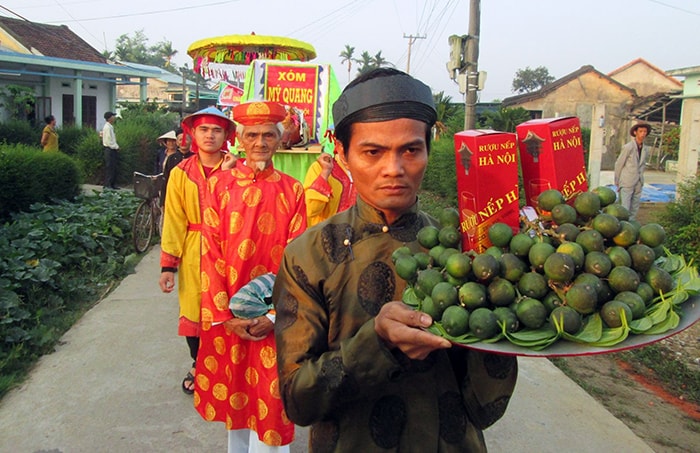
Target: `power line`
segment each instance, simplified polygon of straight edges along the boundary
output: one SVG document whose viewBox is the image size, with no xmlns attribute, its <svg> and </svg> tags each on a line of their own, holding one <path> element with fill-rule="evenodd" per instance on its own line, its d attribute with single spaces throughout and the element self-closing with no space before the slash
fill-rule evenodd
<svg viewBox="0 0 700 453">
<path fill-rule="evenodd" d="M 0 8 L 24 20 L 29 22 L 29 20 L 18 14 L 8 8 L 4 7 L 5 6 L 0 5 Z"/>
<path fill-rule="evenodd" d="M 115 19 L 139 16 L 152 15 L 188 10 L 204 8 L 206 7 L 222 5 L 239 1 L 237 0 L 229 0 L 227 1 L 222 1 L 205 4 L 200 4 L 195 6 L 191 6 L 176 8 L 170 8 L 161 10 L 133 13 L 115 15 L 80 19 L 73 19 L 68 21 L 64 20 L 59 21 L 45 22 L 49 24 L 54 23 L 77 22 L 85 22 L 102 20 Z"/>
<path fill-rule="evenodd" d="M 691 11 L 672 5 L 656 0 L 648 0 L 653 3 L 654 3 L 673 9 L 690 14 L 700 16 L 700 13 L 692 11 Z"/>
<path fill-rule="evenodd" d="M 81 22 L 76 20 L 71 14 L 64 6 L 60 4 L 58 0 L 54 0 L 57 5 L 72 19 L 76 22 L 77 22 L 80 27 L 97 41 L 99 42 L 99 38 L 98 38 L 87 29 Z M 105 50 L 107 50 L 106 47 Z"/>
</svg>

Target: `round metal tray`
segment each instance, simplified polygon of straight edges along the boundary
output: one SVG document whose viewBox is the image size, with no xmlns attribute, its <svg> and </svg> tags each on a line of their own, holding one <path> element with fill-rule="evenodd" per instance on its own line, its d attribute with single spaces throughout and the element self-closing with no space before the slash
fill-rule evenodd
<svg viewBox="0 0 700 453">
<path fill-rule="evenodd" d="M 600 347 L 590 346 L 561 339 L 541 351 L 537 351 L 515 345 L 504 339 L 495 343 L 484 343 L 480 342 L 468 344 L 452 343 L 456 346 L 487 352 L 515 356 L 538 357 L 557 357 L 605 354 L 643 347 L 675 335 L 691 326 L 700 319 L 700 295 L 690 298 L 681 305 L 682 311 L 679 324 L 676 328 L 661 334 L 654 335 L 636 334 L 630 334 L 627 339 L 612 347 Z"/>
</svg>

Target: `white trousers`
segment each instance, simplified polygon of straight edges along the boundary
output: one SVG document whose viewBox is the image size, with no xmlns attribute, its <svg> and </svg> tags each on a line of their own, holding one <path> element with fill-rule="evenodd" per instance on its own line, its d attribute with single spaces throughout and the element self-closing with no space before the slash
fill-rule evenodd
<svg viewBox="0 0 700 453">
<path fill-rule="evenodd" d="M 241 429 L 237 430 L 228 430 L 228 453 L 289 453 L 290 449 L 289 445 L 277 447 L 267 445 L 258 439 L 258 435 L 255 431 L 246 429 Z"/>
</svg>

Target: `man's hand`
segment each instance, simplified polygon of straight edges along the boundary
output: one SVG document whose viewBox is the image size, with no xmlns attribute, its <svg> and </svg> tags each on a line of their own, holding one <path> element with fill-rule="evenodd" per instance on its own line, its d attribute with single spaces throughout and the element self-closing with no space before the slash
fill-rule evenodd
<svg viewBox="0 0 700 453">
<path fill-rule="evenodd" d="M 263 317 L 253 318 L 254 319 L 234 318 L 230 319 L 224 322 L 224 326 L 227 332 L 236 334 L 242 339 L 252 341 L 259 341 L 265 338 L 266 334 L 260 335 L 260 336 L 253 334 L 265 329 L 256 327 L 260 324 Z M 270 324 L 272 324 L 269 319 L 265 318 Z M 272 329 L 267 329 L 267 333 Z"/>
<path fill-rule="evenodd" d="M 322 152 L 317 159 L 317 160 L 321 167 L 321 174 L 323 178 L 327 180 L 331 173 L 333 166 L 333 157 L 328 153 Z"/>
<path fill-rule="evenodd" d="M 247 329 L 250 335 L 259 338 L 263 338 L 267 336 L 274 328 L 274 323 L 264 315 L 253 319 L 258 322 Z"/>
<path fill-rule="evenodd" d="M 173 291 L 175 284 L 174 273 L 166 271 L 161 273 L 159 281 L 159 285 L 163 293 L 169 293 Z"/>
<path fill-rule="evenodd" d="M 428 354 L 437 349 L 451 348 L 451 344 L 448 340 L 423 330 L 432 324 L 432 319 L 429 315 L 412 309 L 400 301 L 393 301 L 384 305 L 375 319 L 375 330 L 379 337 L 383 339 L 390 349 L 398 348 L 407 356 L 412 359 L 424 360 Z"/>
<path fill-rule="evenodd" d="M 221 164 L 221 169 L 225 171 L 232 169 L 235 165 L 238 159 L 238 156 L 231 153 L 225 153 L 223 159 L 222 166 Z"/>
</svg>

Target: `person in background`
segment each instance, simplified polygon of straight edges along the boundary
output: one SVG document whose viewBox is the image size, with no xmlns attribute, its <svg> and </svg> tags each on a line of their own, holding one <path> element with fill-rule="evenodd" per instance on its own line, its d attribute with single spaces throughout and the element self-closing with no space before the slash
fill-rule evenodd
<svg viewBox="0 0 700 453">
<path fill-rule="evenodd" d="M 315 162 L 309 167 L 305 177 L 304 184 L 307 209 L 307 220 L 308 226 L 313 226 L 325 220 L 331 216 L 348 208 L 355 202 L 356 194 L 352 177 L 334 149 L 334 155 L 322 152 Z"/>
<path fill-rule="evenodd" d="M 102 140 L 104 152 L 105 168 L 105 174 L 103 187 L 106 189 L 118 189 L 116 182 L 118 166 L 118 157 L 119 147 L 116 138 L 113 125 L 116 120 L 116 114 L 108 110 L 104 115 L 106 122 L 102 130 Z"/>
<path fill-rule="evenodd" d="M 184 118 L 182 122 L 184 133 L 193 137 L 192 146 L 193 157 L 186 159 L 170 171 L 166 191 L 163 230 L 161 240 L 161 272 L 159 283 L 161 290 L 166 293 L 172 292 L 175 286 L 175 272 L 178 271 L 178 298 L 180 307 L 178 329 L 178 335 L 185 337 L 192 360 L 191 366 L 181 384 L 182 390 L 187 394 L 194 394 L 195 364 L 198 355 L 201 313 L 201 296 L 202 286 L 200 268 L 201 255 L 202 203 L 200 197 L 205 191 L 208 180 L 216 177 L 221 171 L 220 166 L 227 148 L 226 141 L 235 139 L 235 124 L 216 108 L 208 107 Z"/>
<path fill-rule="evenodd" d="M 515 385 L 518 370 L 516 358 L 451 346 L 448 340 L 424 330 L 432 324 L 431 317 L 400 302 L 406 282 L 397 276 L 390 256 L 401 245 L 418 252 L 417 232 L 426 225 L 438 225 L 438 221 L 418 209 L 417 195 L 427 166 L 432 128 L 437 116 L 430 87 L 408 75 L 392 68 L 379 68 L 358 77 L 345 88 L 333 107 L 339 156 L 353 176 L 358 196 L 354 206 L 309 229 L 286 247 L 274 286 L 272 299 L 276 310 L 275 336 L 277 341 L 280 391 L 289 419 L 299 426 L 311 425 L 310 451 L 358 452 L 363 451 L 486 452 L 483 431 L 504 414 Z"/>
<path fill-rule="evenodd" d="M 56 118 L 52 115 L 50 115 L 46 117 L 45 116 L 44 120 L 46 124 L 43 129 L 41 138 L 40 142 L 43 148 L 43 151 L 59 151 L 58 138 L 58 134 L 56 130 Z"/>
<path fill-rule="evenodd" d="M 231 170 L 221 172 L 211 190 L 211 198 L 204 211 L 202 262 L 202 327 L 200 347 L 196 370 L 195 407 L 205 420 L 225 422 L 228 433 L 228 452 L 287 452 L 294 436 L 294 425 L 286 418 L 278 390 L 275 341 L 273 331 L 275 315 L 271 305 L 255 316 L 234 315 L 228 303 L 243 287 L 256 278 L 276 274 L 285 245 L 306 229 L 306 210 L 303 187 L 300 182 L 274 168 L 272 158 L 281 143 L 282 131 L 280 123 L 285 115 L 284 107 L 278 103 L 253 101 L 233 107 L 234 120 L 238 123 L 238 138 L 244 157 L 238 158 Z"/>
<path fill-rule="evenodd" d="M 191 149 L 192 139 L 189 135 L 185 134 L 183 129 L 180 127 L 175 130 L 176 134 L 177 143 L 178 151 L 182 154 L 184 158 L 188 158 L 193 155 Z"/>
<path fill-rule="evenodd" d="M 162 162 L 160 168 L 158 168 L 158 173 L 162 173 L 164 172 L 168 162 L 172 158 L 174 160 L 178 160 L 178 162 L 182 160 L 178 155 L 179 153 L 177 145 L 177 138 L 175 130 L 171 130 L 166 133 L 162 134 L 158 139 L 158 143 L 163 147 L 164 151 Z"/>
<path fill-rule="evenodd" d="M 158 142 L 163 148 L 165 150 L 162 162 L 156 173 L 158 174 L 162 173 L 163 178 L 160 201 L 161 203 L 161 207 L 164 206 L 166 194 L 167 185 L 170 173 L 174 167 L 178 165 L 183 159 L 183 154 L 179 152 L 177 144 L 177 136 L 175 131 L 172 130 L 158 137 Z"/>
<path fill-rule="evenodd" d="M 618 190 L 620 204 L 630 211 L 630 219 L 634 220 L 638 212 L 640 205 L 642 191 L 644 183 L 644 172 L 649 151 L 648 147 L 644 145 L 644 140 L 651 131 L 651 126 L 647 123 L 637 123 L 630 130 L 630 135 L 634 138 L 623 146 L 614 166 L 614 182 Z"/>
</svg>

